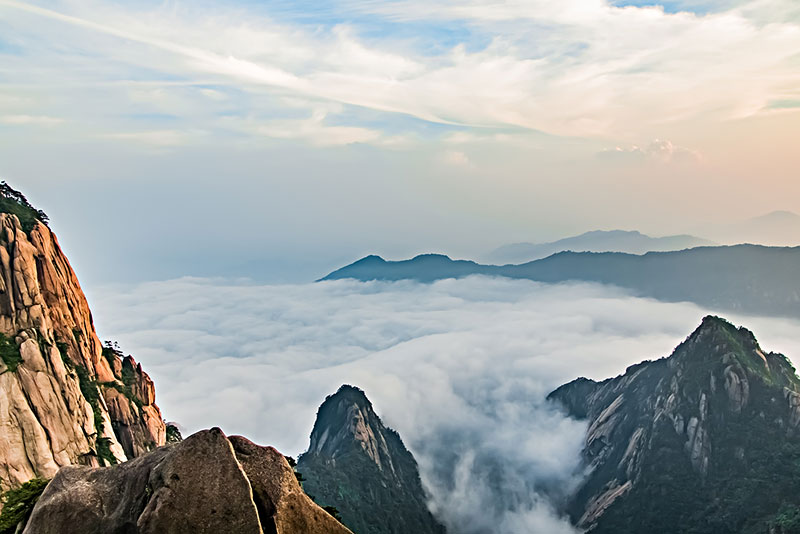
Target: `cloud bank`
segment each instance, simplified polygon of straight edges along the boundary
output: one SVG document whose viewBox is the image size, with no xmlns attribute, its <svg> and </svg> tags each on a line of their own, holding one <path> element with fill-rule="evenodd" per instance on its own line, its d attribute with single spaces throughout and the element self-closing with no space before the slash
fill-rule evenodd
<svg viewBox="0 0 800 534">
<path fill-rule="evenodd" d="M 190 278 L 97 291 L 93 306 L 102 336 L 117 339 L 144 364 L 157 383 L 159 402 L 167 418 L 178 421 L 188 432 L 215 425 L 295 455 L 305 449 L 318 405 L 344 382 L 362 386 L 387 424 L 397 429 L 419 461 L 425 486 L 431 491 L 433 509 L 454 531 L 467 534 L 572 531 L 555 510 L 559 499 L 576 484 L 584 426 L 568 419 L 543 401 L 547 392 L 580 375 L 601 379 L 621 373 L 629 364 L 666 355 L 697 326 L 705 311 L 689 304 L 667 304 L 631 297 L 618 290 L 595 285 L 544 285 L 530 282 L 476 277 L 432 284 L 333 282 L 303 285 L 256 285 L 237 281 Z M 743 322 L 761 336 L 764 347 L 800 355 L 800 325 L 796 322 L 751 318 Z"/>
<path fill-rule="evenodd" d="M 565 136 L 651 136 L 664 124 L 701 117 L 723 120 L 767 113 L 772 102 L 796 98 L 798 78 L 795 52 L 800 44 L 800 18 L 793 0 L 756 0 L 701 9 L 688 4 L 675 13 L 658 6 L 624 5 L 603 0 L 523 1 L 491 3 L 468 1 L 421 2 L 417 0 L 377 2 L 343 1 L 307 8 L 289 8 L 279 3 L 231 3 L 222 8 L 205 2 L 121 3 L 59 1 L 42 4 L 2 0 L 0 29 L 13 46 L 0 46 L 7 68 L 27 84 L 0 84 L 0 92 L 25 96 L 31 114 L 47 111 L 82 123 L 82 128 L 137 127 L 137 121 L 119 115 L 119 108 L 144 117 L 139 132 L 164 130 L 157 115 L 169 115 L 187 129 L 213 129 L 217 137 L 301 138 L 320 145 L 396 142 L 421 133 L 398 114 L 445 126 L 534 130 Z M 320 106 L 342 105 L 338 113 L 316 121 Z M 138 141 L 159 143 L 159 137 L 140 135 Z M 49 90 L 58 81 L 58 94 Z M 93 121 L 80 120 L 89 112 Z"/>
</svg>

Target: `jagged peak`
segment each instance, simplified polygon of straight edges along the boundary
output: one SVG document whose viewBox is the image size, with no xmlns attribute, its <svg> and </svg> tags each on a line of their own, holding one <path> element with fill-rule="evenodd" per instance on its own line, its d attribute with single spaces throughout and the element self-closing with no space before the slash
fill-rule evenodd
<svg viewBox="0 0 800 534">
<path fill-rule="evenodd" d="M 704 317 L 701 323 L 675 351 L 669 359 L 684 359 L 687 355 L 696 360 L 699 356 L 702 360 L 730 358 L 732 354 L 744 364 L 757 363 L 757 367 L 769 369 L 766 356 L 762 350 L 753 332 L 744 327 L 737 327 L 729 321 L 719 316 L 709 315 Z M 693 350 L 696 345 L 707 344 L 707 350 Z"/>
<path fill-rule="evenodd" d="M 372 405 L 370 401 L 363 390 L 355 386 L 347 384 L 343 384 L 334 394 L 326 396 L 325 400 L 321 406 L 320 411 L 326 406 L 326 404 L 339 402 L 343 400 L 352 401 L 364 407 L 372 409 Z"/>
<path fill-rule="evenodd" d="M 381 469 L 393 473 L 394 469 L 387 440 L 398 438 L 397 434 L 383 424 L 363 390 L 354 386 L 346 384 L 339 388 L 335 394 L 327 396 L 317 412 L 317 417 L 311 434 L 310 445 L 307 454 L 333 459 L 356 452 L 364 454 Z"/>
</svg>

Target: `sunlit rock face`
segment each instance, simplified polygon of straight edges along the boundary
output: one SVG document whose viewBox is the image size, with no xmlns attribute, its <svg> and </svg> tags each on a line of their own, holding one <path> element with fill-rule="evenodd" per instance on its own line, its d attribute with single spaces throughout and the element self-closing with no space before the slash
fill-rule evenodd
<svg viewBox="0 0 800 534">
<path fill-rule="evenodd" d="M 374 411 L 371 403 L 360 389 L 345 384 L 336 394 L 329 396 L 321 406 L 312 432 L 309 450 L 298 460 L 298 471 L 305 477 L 304 488 L 321 504 L 335 507 L 340 511 L 345 524 L 359 534 L 408 533 L 443 533 L 444 529 L 432 516 L 426 505 L 426 496 L 420 480 L 416 462 L 395 431 L 385 426 Z"/>
<path fill-rule="evenodd" d="M 155 401 L 152 381 L 136 362 L 122 356 L 119 350 L 105 350 L 95 333 L 91 312 L 74 272 L 60 248 L 56 237 L 45 224 L 36 220 L 26 231 L 15 214 L 0 213 L 0 332 L 3 357 L 0 368 L 0 489 L 14 488 L 32 478 L 52 478 L 60 467 L 73 464 L 106 465 L 135 457 L 165 442 L 165 426 Z"/>
<path fill-rule="evenodd" d="M 800 440 L 798 406 L 800 381 L 788 359 L 782 355 L 763 352 L 751 332 L 715 317 L 706 317 L 698 329 L 667 358 L 631 366 L 624 375 L 601 382 L 579 379 L 557 389 L 548 398 L 561 404 L 572 415 L 589 421 L 584 453 L 588 474 L 584 484 L 573 497 L 568 510 L 578 527 L 594 532 L 690 531 L 695 532 L 780 532 L 781 514 L 800 505 Z"/>
<path fill-rule="evenodd" d="M 72 465 L 60 470 L 44 491 L 34 509 L 24 532 L 30 534 L 136 533 L 141 534 L 183 533 L 292 534 L 351 534 L 348 529 L 310 500 L 303 491 L 285 457 L 273 448 L 259 446 L 242 437 L 227 437 L 217 428 L 199 432 L 178 443 L 158 448 L 124 464 L 102 469 Z"/>
</svg>

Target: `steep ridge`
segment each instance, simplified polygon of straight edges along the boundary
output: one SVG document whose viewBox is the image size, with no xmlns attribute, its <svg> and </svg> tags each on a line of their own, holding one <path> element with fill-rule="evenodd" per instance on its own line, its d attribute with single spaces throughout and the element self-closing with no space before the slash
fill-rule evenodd
<svg viewBox="0 0 800 534">
<path fill-rule="evenodd" d="M 351 534 L 349 530 L 311 501 L 301 488 L 285 457 L 273 448 L 259 446 L 240 436 L 226 437 L 219 428 L 199 432 L 178 443 L 158 448 L 126 463 L 106 468 L 71 466 L 61 469 L 44 491 L 35 507 L 25 530 L 24 534 L 103 534 L 126 533 L 149 534 L 179 533 L 294 534 Z"/>
<path fill-rule="evenodd" d="M 60 467 L 73 464 L 98 466 L 112 464 L 140 454 L 165 442 L 165 426 L 155 402 L 153 382 L 132 358 L 125 358 L 115 349 L 104 350 L 95 332 L 91 313 L 78 281 L 55 236 L 44 222 L 46 215 L 30 206 L 24 196 L 2 183 L 0 189 L 0 357 L 0 490 L 14 488 L 33 478 L 51 479 Z"/>
<path fill-rule="evenodd" d="M 717 309 L 748 313 L 800 317 L 800 288 L 796 282 L 800 266 L 800 247 L 767 247 L 755 245 L 737 245 L 718 247 L 702 247 L 670 252 L 651 252 L 641 255 L 620 253 L 562 252 L 546 258 L 518 265 L 482 265 L 471 261 L 453 260 L 446 256 L 429 254 L 402 261 L 388 261 L 376 256 L 369 256 L 333 272 L 321 280 L 331 280 L 351 278 L 363 281 L 378 280 L 390 281 L 413 280 L 424 282 L 475 275 L 497 276 L 551 283 L 582 281 L 610 284 L 631 290 L 635 294 L 669 302 L 686 301 Z"/>
<path fill-rule="evenodd" d="M 396 432 L 386 427 L 375 413 L 371 403 L 360 389 L 344 384 L 335 394 L 328 397 L 320 407 L 312 433 L 309 450 L 298 459 L 298 470 L 305 478 L 304 489 L 321 504 L 336 507 L 340 512 L 344 523 L 359 534 L 400 534 L 413 532 L 419 534 L 444 534 L 444 528 L 433 518 L 426 505 L 426 496 L 420 480 L 416 462 Z"/>
<path fill-rule="evenodd" d="M 584 452 L 588 476 L 569 504 L 568 512 L 578 526 L 594 533 L 674 532 L 691 533 L 784 533 L 800 531 L 800 382 L 786 356 L 762 351 L 751 332 L 710 315 L 669 357 L 632 366 L 622 376 L 598 382 L 582 378 L 556 389 L 548 398 L 563 405 L 569 414 L 589 421 Z"/>
</svg>

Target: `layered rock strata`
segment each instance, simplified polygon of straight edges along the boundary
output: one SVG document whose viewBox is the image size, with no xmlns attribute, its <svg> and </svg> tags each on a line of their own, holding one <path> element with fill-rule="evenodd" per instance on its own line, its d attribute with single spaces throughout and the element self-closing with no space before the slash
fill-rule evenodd
<svg viewBox="0 0 800 534">
<path fill-rule="evenodd" d="M 24 230 L 17 215 L 0 212 L 0 386 L 0 490 L 13 488 L 32 478 L 52 478 L 60 467 L 73 464 L 102 465 L 123 461 L 164 443 L 165 430 L 159 409 L 155 404 L 152 382 L 134 361 L 104 350 L 95 332 L 91 312 L 74 272 L 50 229 L 40 221 L 35 221 L 28 231 Z"/>
</svg>

